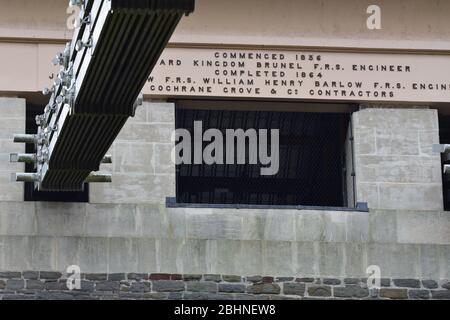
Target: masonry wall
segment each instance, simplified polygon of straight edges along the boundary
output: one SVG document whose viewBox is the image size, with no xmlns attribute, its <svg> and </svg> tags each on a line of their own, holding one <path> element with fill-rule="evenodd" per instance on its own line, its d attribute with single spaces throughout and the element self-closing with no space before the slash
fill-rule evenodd
<svg viewBox="0 0 450 320">
<path fill-rule="evenodd" d="M 379 299 L 386 300 L 409 299 L 421 300 L 430 299 L 450 299 L 450 282 L 444 281 L 437 282 L 433 280 L 399 279 L 382 278 L 380 282 L 380 288 L 368 288 L 366 279 L 354 278 L 339 279 L 335 278 L 289 277 L 269 277 L 255 276 L 243 277 L 234 275 L 200 274 L 150 274 L 144 273 L 82 274 L 80 281 L 80 288 L 71 291 L 67 290 L 67 275 L 56 272 L 41 272 L 28 271 L 24 272 L 0 272 L 0 297 L 4 300 L 41 300 L 45 299 L 68 300 L 76 299 L 91 300 L 107 299 L 172 300 L 265 300 L 362 299 Z"/>
<path fill-rule="evenodd" d="M 0 201 L 23 201 L 24 197 L 24 189 L 22 184 L 16 184 L 10 183 L 10 174 L 13 172 L 23 172 L 25 167 L 23 163 L 17 163 L 13 164 L 9 163 L 9 154 L 14 152 L 17 153 L 25 153 L 25 145 L 21 144 L 15 144 L 11 141 L 14 133 L 25 133 L 25 112 L 26 103 L 25 99 L 7 98 L 0 97 L 0 111 L 2 116 L 0 122 Z"/>
<path fill-rule="evenodd" d="M 0 273 L 0 297 L 13 298 L 30 294 L 29 298 L 55 298 L 58 293 L 75 297 L 54 283 L 64 280 L 64 272 L 69 265 L 80 265 L 90 291 L 85 298 L 111 298 L 139 287 L 141 298 L 148 292 L 148 298 L 169 298 L 170 292 L 179 292 L 171 298 L 204 298 L 207 293 L 221 293 L 220 285 L 212 284 L 205 275 L 217 275 L 225 285 L 230 274 L 239 277 L 238 292 L 229 293 L 231 298 L 240 298 L 239 294 L 248 294 L 260 298 L 274 298 L 291 295 L 284 290 L 293 287 L 295 297 L 336 297 L 336 290 L 356 290 L 356 285 L 364 291 L 363 298 L 383 298 L 381 292 L 365 294 L 366 268 L 371 265 L 380 265 L 382 278 L 392 279 L 392 299 L 397 294 L 404 298 L 415 298 L 408 290 L 429 290 L 422 297 L 448 297 L 447 283 L 450 278 L 450 215 L 443 211 L 437 175 L 438 157 L 431 154 L 429 143 L 436 143 L 436 112 L 432 110 L 384 109 L 362 110 L 354 114 L 355 146 L 357 151 L 355 159 L 358 201 L 369 201 L 370 212 L 337 211 L 165 208 L 165 197 L 175 195 L 175 172 L 170 160 L 170 138 L 174 124 L 174 105 L 169 103 L 145 103 L 125 127 L 112 148 L 114 164 L 102 166 L 102 170 L 113 172 L 113 184 L 91 186 L 90 203 L 43 203 L 23 202 L 23 184 L 8 182 L 10 172 L 24 169 L 5 162 L 1 164 L 3 180 L 0 207 Z M 24 99 L 0 99 L 0 109 L 16 120 L 14 125 L 8 123 L 11 119 L 1 118 L 0 125 L 5 153 L 21 151 L 23 146 L 11 144 L 12 133 L 24 131 Z M 424 170 L 420 180 L 409 181 L 406 172 L 394 167 L 384 175 L 383 166 L 390 153 L 396 163 L 405 157 L 411 167 L 417 167 L 429 160 L 429 170 Z M 397 201 L 379 200 L 379 193 L 362 193 L 364 184 L 383 185 L 388 177 L 394 188 L 391 193 L 402 195 Z M 411 200 L 401 192 L 409 182 L 416 191 L 416 197 L 424 201 Z M 192 289 L 188 275 L 201 275 L 200 282 L 209 282 L 199 289 Z M 397 121 L 383 132 L 377 133 L 377 122 Z M 418 140 L 403 139 L 403 130 L 411 130 Z M 253 276 L 261 276 L 258 287 L 270 289 L 251 289 Z M 144 275 L 135 285 L 134 273 L 163 278 L 147 280 Z M 24 271 L 40 272 L 37 279 L 27 279 Z M 363 163 L 369 155 L 379 161 L 370 166 Z M 433 280 L 438 287 L 426 288 L 422 280 Z M 314 278 L 313 282 L 301 286 L 300 278 Z M 395 284 L 394 279 L 413 281 L 399 284 Z M 359 279 L 353 284 L 344 280 L 348 278 Z M 47 272 L 58 272 L 50 280 Z M 170 281 L 160 283 L 155 287 L 153 280 Z M 411 154 L 414 147 L 420 148 L 417 154 Z M 429 192 L 430 196 L 421 197 L 422 192 Z M 414 201 L 415 206 L 408 207 L 408 201 Z M 337 279 L 332 286 L 328 279 Z M 400 123 L 406 118 L 409 125 Z M 261 285 L 268 282 L 274 285 Z"/>
<path fill-rule="evenodd" d="M 175 167 L 172 163 L 171 158 L 172 145 L 171 136 L 175 128 L 175 106 L 171 103 L 146 103 L 137 109 L 135 117 L 130 118 L 108 153 L 113 156 L 113 165 L 105 165 L 100 169 L 113 173 L 113 182 L 109 184 L 91 184 L 90 203 L 137 203 L 155 203 L 164 204 L 166 197 L 175 197 Z"/>
<path fill-rule="evenodd" d="M 368 202 L 370 208 L 417 210 L 443 210 L 442 174 L 440 154 L 432 153 L 432 144 L 439 144 L 439 127 L 437 110 L 422 108 L 411 108 L 405 109 L 395 108 L 362 106 L 362 110 L 353 113 L 353 128 L 355 139 L 355 166 L 357 197 L 358 201 Z"/>
</svg>

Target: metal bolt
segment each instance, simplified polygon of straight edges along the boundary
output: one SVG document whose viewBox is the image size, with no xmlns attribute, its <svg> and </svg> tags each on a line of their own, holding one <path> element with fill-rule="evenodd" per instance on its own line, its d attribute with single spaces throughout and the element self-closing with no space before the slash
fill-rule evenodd
<svg viewBox="0 0 450 320">
<path fill-rule="evenodd" d="M 83 42 L 82 40 L 78 40 L 75 47 L 76 51 L 80 51 L 84 48 L 91 48 L 93 44 L 92 43 L 92 38 L 91 38 L 87 41 L 89 42 Z"/>
</svg>

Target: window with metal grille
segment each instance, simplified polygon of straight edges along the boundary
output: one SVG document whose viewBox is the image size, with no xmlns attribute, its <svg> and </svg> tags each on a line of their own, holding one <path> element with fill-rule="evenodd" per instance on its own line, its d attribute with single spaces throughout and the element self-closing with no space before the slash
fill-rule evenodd
<svg viewBox="0 0 450 320">
<path fill-rule="evenodd" d="M 60 202 L 89 202 L 89 185 L 85 184 L 83 192 L 55 192 L 37 191 L 35 188 L 34 183 L 28 182 L 24 184 L 24 201 L 37 201 Z M 42 114 L 44 109 L 44 105 L 39 105 L 27 103 L 26 108 L 26 134 L 37 134 L 37 127 L 35 119 L 37 115 Z M 25 172 L 35 172 L 34 168 L 34 164 L 25 164 Z M 26 144 L 26 153 L 35 153 L 34 145 Z"/>
<path fill-rule="evenodd" d="M 349 113 L 282 112 L 268 111 L 248 111 L 205 109 L 191 109 L 176 107 L 176 128 L 187 129 L 193 137 L 193 121 L 203 121 L 203 132 L 210 128 L 219 129 L 225 137 L 225 129 L 279 129 L 279 170 L 276 175 L 262 176 L 260 172 L 261 164 L 254 165 L 248 164 L 215 164 L 211 165 L 201 164 L 181 164 L 176 166 L 176 202 L 190 204 L 237 204 L 281 206 L 285 205 L 324 206 L 339 207 L 348 206 L 346 185 L 348 178 L 346 171 L 346 142 L 349 123 Z M 202 142 L 204 147 L 210 142 Z"/>
</svg>

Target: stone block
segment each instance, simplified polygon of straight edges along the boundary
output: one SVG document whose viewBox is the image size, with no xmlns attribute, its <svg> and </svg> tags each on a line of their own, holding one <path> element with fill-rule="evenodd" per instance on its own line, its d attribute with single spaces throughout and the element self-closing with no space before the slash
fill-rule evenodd
<svg viewBox="0 0 450 320">
<path fill-rule="evenodd" d="M 196 210 L 188 209 L 186 212 L 186 219 L 187 237 L 193 239 L 240 239 L 242 227 L 242 221 L 241 217 L 231 212 L 228 215 L 227 212 L 211 213 L 211 211 L 203 210 Z"/>
<path fill-rule="evenodd" d="M 288 210 L 265 210 L 264 229 L 264 240 L 271 241 L 294 241 L 296 238 L 296 212 Z"/>
<path fill-rule="evenodd" d="M 362 129 L 364 128 L 355 128 L 354 133 L 354 146 L 355 154 L 359 155 L 363 155 L 376 154 L 376 142 L 375 133 L 376 129 L 374 128 Z"/>
<path fill-rule="evenodd" d="M 245 293 L 246 287 L 244 284 L 236 284 L 224 283 L 220 283 L 218 288 L 219 290 L 219 292 L 230 293 Z"/>
<path fill-rule="evenodd" d="M 370 234 L 369 227 L 370 227 L 369 220 L 369 214 L 360 212 L 350 212 L 345 214 L 346 222 L 345 220 L 346 226 L 345 242 L 356 242 L 358 243 L 363 242 L 368 242 L 370 238 Z"/>
<path fill-rule="evenodd" d="M 415 288 L 419 288 L 421 287 L 420 280 L 416 279 L 393 279 L 395 286 L 400 287 Z"/>
<path fill-rule="evenodd" d="M 432 280 L 422 280 L 422 283 L 423 287 L 427 288 L 428 289 L 434 289 L 438 288 L 438 283 L 436 281 Z"/>
<path fill-rule="evenodd" d="M 138 293 L 142 293 L 151 291 L 151 283 L 147 282 L 133 282 L 131 285 L 131 289 L 130 287 L 131 292 Z"/>
<path fill-rule="evenodd" d="M 22 276 L 21 272 L 0 272 L 0 279 L 20 279 Z"/>
<path fill-rule="evenodd" d="M 450 219 L 446 220 L 442 219 L 441 212 L 419 211 L 402 211 L 397 213 L 397 223 L 398 241 L 402 243 L 438 244 L 448 244 L 445 234 L 448 233 L 448 228 L 450 228 Z"/>
<path fill-rule="evenodd" d="M 233 275 L 223 275 L 222 278 L 223 281 L 226 282 L 242 282 L 242 278 L 241 276 Z"/>
<path fill-rule="evenodd" d="M 56 270 L 55 259 L 56 261 L 56 238 L 52 237 L 32 237 L 31 248 L 32 252 L 31 261 L 31 270 Z M 40 275 L 42 278 L 42 271 Z"/>
<path fill-rule="evenodd" d="M 100 281 L 95 284 L 95 290 L 98 291 L 107 291 L 116 292 L 120 290 L 120 283 L 116 281 Z"/>
<path fill-rule="evenodd" d="M 152 165 L 154 168 L 154 175 L 175 175 L 176 166 L 173 162 L 171 156 L 174 145 L 173 143 L 153 143 L 153 148 L 154 148 L 152 161 Z"/>
<path fill-rule="evenodd" d="M 395 211 L 370 210 L 372 211 L 369 214 L 369 223 L 370 241 L 378 243 L 390 243 L 397 242 L 397 216 Z"/>
<path fill-rule="evenodd" d="M 61 278 L 62 277 L 62 273 L 61 272 L 47 271 L 41 271 L 40 274 L 40 279 L 51 280 L 56 280 Z"/>
<path fill-rule="evenodd" d="M 334 292 L 334 296 L 340 298 L 364 298 L 369 296 L 369 290 L 358 285 L 348 285 L 344 287 L 334 287 L 333 292 Z"/>
<path fill-rule="evenodd" d="M 346 212 L 322 212 L 324 226 L 323 228 L 323 232 L 321 236 L 321 241 L 330 242 L 346 242 Z"/>
<path fill-rule="evenodd" d="M 344 276 L 344 257 L 345 253 L 344 244 L 342 243 L 320 243 L 319 246 L 320 258 L 319 256 L 320 275 L 323 276 L 337 277 Z"/>
<path fill-rule="evenodd" d="M 218 287 L 217 283 L 208 281 L 188 281 L 186 284 L 186 291 L 197 292 L 208 292 L 215 293 L 218 291 Z"/>
<path fill-rule="evenodd" d="M 436 160 L 440 161 L 439 157 L 440 156 L 435 154 L 432 149 L 433 144 L 439 144 L 440 142 L 439 135 L 439 131 L 437 130 L 423 130 L 419 131 L 419 145 L 420 155 L 423 156 L 428 156 L 433 158 L 437 158 Z"/>
<path fill-rule="evenodd" d="M 62 281 L 48 280 L 49 281 L 45 281 L 45 290 L 52 291 L 61 291 L 68 290 L 67 284 L 66 281 Z"/>
<path fill-rule="evenodd" d="M 108 274 L 108 280 L 113 281 L 119 281 L 126 280 L 126 274 L 124 273 L 115 273 L 111 274 Z"/>
<path fill-rule="evenodd" d="M 300 211 L 296 216 L 296 237 L 297 241 L 307 242 L 308 241 L 320 241 L 324 232 L 324 223 L 323 212 L 317 211 L 311 211 Z"/>
<path fill-rule="evenodd" d="M 0 235 L 23 236 L 30 236 L 36 234 L 36 226 L 35 207 L 34 203 L 24 202 L 22 200 L 19 202 L 0 202 Z"/>
<path fill-rule="evenodd" d="M 86 210 L 86 218 L 85 220 L 86 228 L 85 235 L 91 237 L 136 237 L 140 235 L 137 224 L 136 205 L 116 204 L 88 204 Z"/>
<path fill-rule="evenodd" d="M 395 299 L 406 299 L 408 298 L 407 291 L 406 289 L 397 289 L 385 288 L 381 288 L 380 291 L 380 297 L 384 298 Z"/>
<path fill-rule="evenodd" d="M 11 183 L 10 178 L 11 171 L 0 171 L 0 201 L 7 201 L 12 202 L 14 201 L 19 202 L 23 201 L 24 197 L 24 186 L 22 182 Z"/>
<path fill-rule="evenodd" d="M 131 122 L 126 124 L 118 136 L 116 141 L 119 142 L 129 141 L 136 142 L 146 142 L 167 143 L 171 143 L 171 138 L 173 131 L 175 128 L 175 123 L 134 123 Z"/>
<path fill-rule="evenodd" d="M 24 271 L 23 273 L 22 271 L 23 278 L 26 279 L 31 280 L 35 280 L 39 279 L 39 272 L 37 271 Z"/>
<path fill-rule="evenodd" d="M 313 278 L 298 278 L 294 281 L 298 282 L 311 283 L 312 283 L 316 280 Z"/>
<path fill-rule="evenodd" d="M 284 283 L 283 286 L 283 293 L 287 295 L 293 295 L 304 296 L 305 292 L 305 287 L 306 287 L 304 283 Z"/>
<path fill-rule="evenodd" d="M 162 273 L 151 273 L 149 277 L 150 280 L 169 280 L 171 279 L 171 275 L 170 274 Z"/>
<path fill-rule="evenodd" d="M 409 298 L 412 299 L 429 299 L 430 297 L 430 292 L 427 290 L 409 290 L 408 293 Z"/>
<path fill-rule="evenodd" d="M 110 253 L 108 259 L 108 270 L 112 273 L 119 273 L 124 271 L 129 270 L 133 271 L 138 269 L 138 247 L 136 243 L 133 239 L 129 238 L 109 238 L 109 245 Z"/>
<path fill-rule="evenodd" d="M 414 245 L 398 244 L 393 243 L 389 244 L 382 244 L 372 243 L 367 245 L 367 261 L 368 266 L 375 265 L 380 267 L 382 277 L 405 278 L 414 278 L 418 277 L 419 270 L 417 265 L 419 252 L 418 247 Z"/>
<path fill-rule="evenodd" d="M 263 256 L 264 274 L 279 276 L 284 275 L 290 275 L 295 273 L 295 269 L 293 253 L 293 243 L 285 241 L 268 241 L 263 243 L 262 250 L 263 248 Z"/>
<path fill-rule="evenodd" d="M 162 280 L 152 281 L 153 286 L 153 290 L 159 292 L 181 292 L 185 290 L 185 283 L 182 281 Z"/>
<path fill-rule="evenodd" d="M 143 238 L 136 238 L 132 240 L 136 244 L 137 250 L 138 260 L 138 264 L 136 272 L 140 275 L 143 274 L 147 274 L 153 272 L 158 272 L 160 271 L 157 266 L 158 260 L 159 258 L 157 248 L 157 241 L 153 239 Z"/>
<path fill-rule="evenodd" d="M 379 208 L 379 204 L 380 202 L 379 197 L 379 193 L 378 184 L 376 183 L 367 183 L 359 182 L 358 174 L 357 172 L 356 183 L 356 196 L 357 202 L 364 202 L 368 203 L 368 207 L 371 209 Z"/>
<path fill-rule="evenodd" d="M 423 244 L 419 245 L 420 257 L 419 261 L 420 267 L 420 278 L 425 279 L 437 279 L 441 277 L 440 272 L 440 256 L 441 246 L 436 245 L 432 244 Z M 414 234 L 411 234 L 411 238 L 415 237 Z"/>
<path fill-rule="evenodd" d="M 409 130 L 393 128 L 389 130 L 382 128 L 384 129 L 376 129 L 376 141 L 377 155 L 410 155 L 419 156 L 419 131 L 416 129 Z"/>
<path fill-rule="evenodd" d="M 117 142 L 114 144 L 113 169 L 114 167 L 113 173 L 136 173 L 155 174 L 155 169 L 153 159 L 155 155 L 154 152 L 154 147 L 152 143 L 136 142 Z"/>
<path fill-rule="evenodd" d="M 450 299 L 450 290 L 432 290 L 431 293 L 433 299 L 443 299 L 447 300 Z"/>
<path fill-rule="evenodd" d="M 105 273 L 88 273 L 84 275 L 84 277 L 86 280 L 95 281 L 106 281 L 108 277 L 109 276 Z"/>
<path fill-rule="evenodd" d="M 263 267 L 264 269 L 263 260 L 263 255 L 262 257 L 264 247 L 263 242 L 259 241 L 240 241 L 237 246 L 239 247 L 239 254 L 234 262 L 235 268 L 234 272 L 230 270 L 224 273 L 238 272 L 239 274 L 246 275 L 252 275 L 260 273 L 263 273 Z"/>
<path fill-rule="evenodd" d="M 90 199 L 91 203 L 131 203 L 135 204 L 156 203 L 164 204 L 166 200 L 166 197 L 171 197 L 175 196 L 175 175 L 160 176 L 156 176 L 152 174 L 130 173 L 129 174 L 121 173 L 116 173 L 113 178 L 112 183 L 106 184 L 92 184 L 90 190 Z"/>
<path fill-rule="evenodd" d="M 360 283 L 361 281 L 361 279 L 357 278 L 345 278 L 344 280 L 344 284 L 349 285 L 356 285 Z"/>
<path fill-rule="evenodd" d="M 26 115 L 26 99 L 13 97 L 0 97 L 0 110 L 4 115 L 4 119 L 15 119 L 13 118 L 24 120 Z"/>
<path fill-rule="evenodd" d="M 326 278 L 324 279 L 323 279 L 322 283 L 326 285 L 339 285 L 341 284 L 341 280 L 340 279 L 330 278 Z"/>
<path fill-rule="evenodd" d="M 206 293 L 202 293 L 196 292 L 194 293 L 184 293 L 183 295 L 183 299 L 186 300 L 208 300 L 209 295 Z"/>
<path fill-rule="evenodd" d="M 437 110 L 429 109 L 384 108 L 369 108 L 358 111 L 353 114 L 355 130 L 360 128 L 365 129 L 375 128 L 382 129 L 387 131 L 394 130 L 438 130 L 438 123 Z"/>
<path fill-rule="evenodd" d="M 41 202 L 35 203 L 36 212 L 35 216 L 36 226 L 36 234 L 43 236 L 84 236 L 85 234 L 86 204 L 82 203 L 63 203 Z"/>
<path fill-rule="evenodd" d="M 26 283 L 26 288 L 30 290 L 43 290 L 45 288 L 45 284 L 42 281 L 38 280 L 27 280 Z"/>
<path fill-rule="evenodd" d="M 146 273 L 128 273 L 127 278 L 128 280 L 135 281 L 147 280 L 149 279 L 149 275 Z"/>
<path fill-rule="evenodd" d="M 204 280 L 206 281 L 210 281 L 217 282 L 217 283 L 222 281 L 222 279 L 221 275 L 211 274 L 205 274 L 204 276 Z"/>
<path fill-rule="evenodd" d="M 257 294 L 280 294 L 281 290 L 280 286 L 278 284 L 274 283 L 256 283 L 258 284 L 254 284 L 247 287 L 247 291 L 248 293 Z"/>
<path fill-rule="evenodd" d="M 144 103 L 145 107 L 147 111 L 147 119 L 149 123 L 171 123 L 171 124 L 175 123 L 175 108 L 174 104 L 170 103 Z"/>
<path fill-rule="evenodd" d="M 312 287 L 308 287 L 308 295 L 314 297 L 330 297 L 331 295 L 331 287 L 327 286 L 310 286 Z"/>
<path fill-rule="evenodd" d="M 364 156 L 359 156 L 357 163 L 358 163 L 357 172 L 359 182 L 372 183 L 380 182 L 389 183 L 441 183 L 440 160 L 428 157 L 410 156 L 394 156 L 390 155 L 380 156 Z"/>
<path fill-rule="evenodd" d="M 6 283 L 6 289 L 9 290 L 15 291 L 19 290 L 24 289 L 25 284 L 24 280 L 12 279 L 8 279 Z"/>
<path fill-rule="evenodd" d="M 96 238 L 84 237 L 79 239 L 78 259 L 80 268 L 84 272 L 98 273 L 102 273 L 108 270 L 108 261 L 109 243 L 108 239 L 104 238 Z"/>
<path fill-rule="evenodd" d="M 379 198 L 380 208 L 387 209 L 419 210 L 442 210 L 443 208 L 442 184 L 438 183 L 434 184 L 414 184 L 392 183 L 380 183 L 379 192 Z"/>
<path fill-rule="evenodd" d="M 24 118 L 7 118 L 9 119 L 5 119 L 1 122 L 0 131 L 0 139 L 9 140 L 13 138 L 14 134 L 18 133 L 22 133 L 25 132 L 25 122 Z"/>
<path fill-rule="evenodd" d="M 319 274 L 319 263 L 320 259 L 317 258 L 320 256 L 320 248 L 318 242 L 299 242 L 295 243 L 292 243 L 294 258 L 296 254 L 296 260 L 297 264 L 296 269 L 294 274 L 299 275 L 306 277 L 314 276 Z M 315 259 L 311 259 L 311 257 L 316 257 Z"/>
</svg>

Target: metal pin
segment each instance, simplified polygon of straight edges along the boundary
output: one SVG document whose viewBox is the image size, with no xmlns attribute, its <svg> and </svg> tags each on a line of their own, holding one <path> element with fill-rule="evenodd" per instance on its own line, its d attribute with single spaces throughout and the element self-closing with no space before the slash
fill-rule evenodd
<svg viewBox="0 0 450 320">
<path fill-rule="evenodd" d="M 432 152 L 435 153 L 443 153 L 449 151 L 450 151 L 450 145 L 448 144 L 433 144 L 432 147 Z"/>
<path fill-rule="evenodd" d="M 80 51 L 84 48 L 91 48 L 93 44 L 92 38 L 88 38 L 90 39 L 86 42 L 81 41 L 83 40 L 78 40 L 75 47 L 76 51 Z"/>
<path fill-rule="evenodd" d="M 28 134 L 15 134 L 13 140 L 16 143 L 35 143 L 37 139 L 36 135 Z"/>
<path fill-rule="evenodd" d="M 450 173 L 450 165 L 444 165 L 443 172 L 445 174 L 446 174 Z"/>
<path fill-rule="evenodd" d="M 37 173 L 12 173 L 11 176 L 11 181 L 14 182 L 39 182 L 40 180 L 40 175 Z"/>
<path fill-rule="evenodd" d="M 112 156 L 110 155 L 105 155 L 101 162 L 103 164 L 111 164 L 112 162 Z"/>
<path fill-rule="evenodd" d="M 112 182 L 112 175 L 110 174 L 96 172 L 92 172 L 94 173 L 91 173 L 85 181 L 85 182 L 90 183 L 108 183 Z"/>
<path fill-rule="evenodd" d="M 18 162 L 31 163 L 35 163 L 37 160 L 37 155 L 35 154 L 25 154 L 11 153 L 10 156 L 10 162 L 13 163 Z"/>
</svg>

